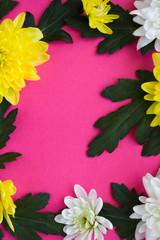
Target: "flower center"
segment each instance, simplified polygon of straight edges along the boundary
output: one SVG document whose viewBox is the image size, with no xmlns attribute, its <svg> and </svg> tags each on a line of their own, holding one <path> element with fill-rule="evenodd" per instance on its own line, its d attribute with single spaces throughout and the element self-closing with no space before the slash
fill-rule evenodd
<svg viewBox="0 0 160 240">
<path fill-rule="evenodd" d="M 93 228 L 95 224 L 95 213 L 90 209 L 84 209 L 77 217 L 77 221 L 76 221 L 79 227 L 82 231 L 84 230 L 88 230 Z"/>
</svg>

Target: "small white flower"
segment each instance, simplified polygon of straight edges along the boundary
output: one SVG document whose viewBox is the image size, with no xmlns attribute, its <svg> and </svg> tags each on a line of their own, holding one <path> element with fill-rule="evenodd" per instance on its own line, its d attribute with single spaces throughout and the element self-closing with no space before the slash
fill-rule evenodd
<svg viewBox="0 0 160 240">
<path fill-rule="evenodd" d="M 87 194 L 85 190 L 79 185 L 75 185 L 74 188 L 75 193 L 77 197 L 78 198 L 74 198 L 69 196 L 65 197 L 64 201 L 68 209 L 64 209 L 61 214 L 60 214 L 55 217 L 55 221 L 66 225 L 63 230 L 67 235 L 64 239 L 65 240 L 73 240 L 71 239 L 80 240 L 91 240 L 92 238 L 93 232 L 94 234 L 94 240 L 103 240 L 104 238 L 102 234 L 106 234 L 108 228 L 109 229 L 113 229 L 113 226 L 111 222 L 103 217 L 99 216 L 98 215 L 101 210 L 103 206 L 103 202 L 101 198 L 97 198 L 97 194 L 95 190 L 93 189 L 90 191 L 88 195 Z"/>
<path fill-rule="evenodd" d="M 153 41 L 153 40 L 157 40 L 155 42 L 154 48 L 155 46 L 156 51 L 160 51 L 160 0 L 145 0 L 141 1 L 136 1 L 135 0 L 134 5 L 137 9 L 138 10 L 131 11 L 130 14 L 134 15 L 138 15 L 134 17 L 133 20 L 134 21 L 142 26 L 135 31 L 133 33 L 134 36 L 139 36 L 140 38 L 137 45 L 137 50 L 147 45 Z"/>
<path fill-rule="evenodd" d="M 149 197 L 147 198 L 143 196 L 140 196 L 139 199 L 143 204 L 142 205 L 138 205 L 133 208 L 134 212 L 130 217 L 130 218 L 137 219 L 142 219 L 139 223 L 136 228 L 135 236 L 136 240 L 138 240 L 146 238 L 146 240 L 159 240 L 160 238 L 160 170 L 159 170 L 156 177 L 154 177 L 148 173 L 144 178 L 143 176 L 143 183 L 146 191 Z"/>
</svg>

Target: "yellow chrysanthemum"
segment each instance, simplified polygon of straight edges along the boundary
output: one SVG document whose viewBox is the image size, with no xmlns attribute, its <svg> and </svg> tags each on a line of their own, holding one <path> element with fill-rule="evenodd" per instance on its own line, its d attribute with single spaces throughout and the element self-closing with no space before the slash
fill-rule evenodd
<svg viewBox="0 0 160 240">
<path fill-rule="evenodd" d="M 144 91 L 148 93 L 148 94 L 144 96 L 144 99 L 150 101 L 154 101 L 154 102 L 149 108 L 146 113 L 149 114 L 154 114 L 156 115 L 152 122 L 150 123 L 151 127 L 154 127 L 160 125 L 160 54 L 158 53 L 153 53 L 152 56 L 155 67 L 153 70 L 153 73 L 157 81 L 153 81 L 147 82 L 142 84 L 141 87 Z"/>
<path fill-rule="evenodd" d="M 106 4 L 110 1 L 108 0 L 82 0 L 84 12 L 86 16 L 87 15 L 89 19 L 89 26 L 94 29 L 96 28 L 101 32 L 105 34 L 112 34 L 113 32 L 110 28 L 105 25 L 107 23 L 113 22 L 113 20 L 119 18 L 119 15 L 112 14 L 108 14 L 111 8 L 111 6 Z"/>
<path fill-rule="evenodd" d="M 45 53 L 48 48 L 48 44 L 40 40 L 43 36 L 42 32 L 37 28 L 30 27 L 26 28 L 22 28 L 25 18 L 25 13 L 21 13 L 12 21 L 9 19 L 5 19 L 0 25 L 0 102 L 2 102 L 4 96 L 13 106 L 17 104 L 19 100 L 19 91 L 25 87 L 25 83 L 24 79 L 31 80 L 35 81 L 40 79 L 34 66 L 37 66 L 49 60 L 49 56 Z"/>
<path fill-rule="evenodd" d="M 14 217 L 16 205 L 13 202 L 11 195 L 14 195 L 16 192 L 16 188 L 11 180 L 9 180 L 2 182 L 1 180 L 0 183 L 0 222 L 1 224 L 3 220 L 3 216 L 4 216 L 10 228 L 14 231 L 14 228 L 10 219 L 9 215 L 12 215 Z"/>
</svg>

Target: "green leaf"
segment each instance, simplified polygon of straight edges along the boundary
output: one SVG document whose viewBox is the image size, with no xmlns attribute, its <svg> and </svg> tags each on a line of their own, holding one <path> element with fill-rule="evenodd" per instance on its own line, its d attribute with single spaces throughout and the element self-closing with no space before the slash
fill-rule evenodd
<svg viewBox="0 0 160 240">
<path fill-rule="evenodd" d="M 149 52 L 155 49 L 154 48 L 155 41 L 152 41 L 151 43 L 142 48 L 141 47 L 141 52 L 143 56 Z"/>
<path fill-rule="evenodd" d="M 29 12 L 27 10 L 26 14 L 26 18 L 23 26 L 24 27 L 26 28 L 27 27 L 36 27 L 35 22 L 34 16 Z"/>
<path fill-rule="evenodd" d="M 152 132 L 152 128 L 150 126 L 153 116 L 146 116 L 146 111 L 152 103 L 148 101 L 144 100 L 144 95 L 146 94 L 141 88 L 141 84 L 147 81 L 155 81 L 155 79 L 152 72 L 140 70 L 136 72 L 137 76 L 141 78 L 141 80 L 119 79 L 119 84 L 113 85 L 108 87 L 102 92 L 102 96 L 110 99 L 115 102 L 125 100 L 130 98 L 133 99 L 132 102 L 118 109 L 117 111 L 110 113 L 105 117 L 100 118 L 95 124 L 94 126 L 103 130 L 89 145 L 89 149 L 87 153 L 89 157 L 93 157 L 97 155 L 100 155 L 107 149 L 109 153 L 113 152 L 118 145 L 119 144 L 119 140 L 124 138 L 130 132 L 131 128 L 137 125 L 136 134 L 136 138 L 140 144 L 144 144 L 144 143 L 150 136 Z"/>
<path fill-rule="evenodd" d="M 44 40 L 50 41 L 62 39 L 68 41 L 72 42 L 71 37 L 70 38 L 68 33 L 68 36 L 64 31 L 60 31 L 63 26 L 67 24 L 66 23 L 64 19 L 78 15 L 82 12 L 82 5 L 81 0 L 69 0 L 67 1 L 63 4 L 61 4 L 61 0 L 53 0 L 50 5 L 45 11 L 41 17 L 40 21 L 38 25 L 38 28 L 40 28 L 44 35 Z M 58 35 L 59 33 L 59 37 Z"/>
<path fill-rule="evenodd" d="M 6 113 L 10 106 L 10 103 L 9 103 L 4 99 L 2 103 L 0 105 L 0 149 L 2 149 L 5 145 L 6 147 L 6 143 L 10 138 L 10 134 L 17 128 L 13 125 L 16 119 L 18 111 L 18 109 L 15 109 L 11 111 L 7 114 Z"/>
<path fill-rule="evenodd" d="M 16 161 L 18 157 L 22 156 L 22 154 L 14 152 L 10 152 L 0 155 L 0 169 L 5 169 L 5 167 L 4 163 L 8 163 L 11 162 Z"/>
<path fill-rule="evenodd" d="M 73 17 L 67 18 L 65 19 L 66 23 L 71 27 L 79 30 L 83 32 L 82 33 L 81 37 L 85 38 L 89 38 L 91 39 L 101 37 L 105 37 L 105 34 L 104 34 L 100 32 L 96 29 L 93 29 L 89 27 L 89 22 L 87 17 L 85 16 L 75 16 L 77 17 Z"/>
<path fill-rule="evenodd" d="M 50 42 L 58 40 L 65 40 L 65 41 L 73 43 L 73 41 L 71 37 L 68 33 L 63 30 L 58 30 L 56 31 L 52 34 L 43 38 L 42 40 L 46 42 Z"/>
<path fill-rule="evenodd" d="M 119 143 L 119 140 L 124 138 L 127 134 L 128 135 L 132 127 L 134 127 L 142 118 L 145 115 L 146 111 L 150 105 L 150 103 L 149 103 L 142 98 L 139 98 L 134 100 L 130 103 L 120 108 L 116 111 L 109 114 L 105 117 L 100 118 L 95 124 L 94 126 L 97 128 L 101 128 L 104 130 L 88 145 L 89 149 L 87 153 L 89 157 L 93 157 L 97 155 L 99 156 L 100 155 L 107 149 L 110 153 L 114 151 L 117 147 Z"/>
<path fill-rule="evenodd" d="M 156 128 L 153 130 L 149 140 L 146 142 L 143 148 L 142 152 L 142 156 L 147 156 L 158 155 L 160 152 L 160 128 L 156 127 L 158 128 Z"/>
<path fill-rule="evenodd" d="M 18 1 L 6 0 L 0 0 L 0 20 L 6 15 L 13 9 L 16 7 L 14 6 L 16 6 L 20 3 Z"/>
<path fill-rule="evenodd" d="M 118 49 L 122 49 L 125 45 L 130 44 L 136 40 L 136 36 L 133 36 L 133 32 L 140 26 L 134 22 L 132 21 L 133 17 L 128 13 L 130 12 L 126 11 L 118 5 L 114 5 L 114 4 L 110 2 L 111 8 L 109 14 L 117 14 L 120 16 L 119 19 L 114 20 L 112 23 L 108 23 L 107 26 L 111 28 L 113 30 L 113 34 L 112 35 L 104 34 L 100 32 L 96 29 L 91 29 L 89 26 L 89 22 L 87 17 L 82 16 L 78 16 L 70 18 L 66 18 L 65 20 L 69 25 L 69 26 L 79 30 L 83 32 L 81 36 L 85 38 L 94 38 L 103 37 L 106 39 L 99 43 L 97 50 L 98 53 L 102 53 L 103 54 L 108 52 L 112 54 L 113 53 L 117 51 Z"/>
<path fill-rule="evenodd" d="M 110 23 L 106 25 L 111 28 L 113 30 L 113 34 L 111 35 L 106 35 L 106 36 L 105 40 L 99 43 L 97 50 L 97 52 L 103 54 L 109 52 L 111 55 L 119 49 L 121 49 L 125 46 L 134 42 L 137 39 L 134 35 L 133 37 L 133 33 L 139 26 L 137 23 L 133 22 L 133 17 L 129 14 L 128 10 L 126 11 L 118 5 L 113 5 L 115 4 L 111 3 L 111 11 L 108 13 L 112 14 L 116 14 L 120 15 L 119 19 L 113 21 L 113 23 Z"/>
<path fill-rule="evenodd" d="M 151 115 L 146 115 L 146 113 L 139 123 L 136 129 L 136 139 L 140 145 L 143 145 L 151 135 L 152 131 L 152 127 L 151 129 L 150 124 L 155 116 Z"/>
<path fill-rule="evenodd" d="M 19 198 L 15 203 L 16 207 L 17 205 L 16 211 L 15 218 L 11 217 L 11 220 L 13 224 L 15 229 L 15 233 L 10 230 L 6 222 L 4 221 L 3 220 L 3 224 L 7 231 L 8 229 L 14 237 L 18 236 L 18 240 L 32 240 L 30 239 L 37 240 L 42 240 L 42 238 L 36 233 L 39 232 L 46 234 L 59 235 L 59 234 L 64 235 L 63 230 L 63 225 L 59 224 L 54 221 L 55 214 L 50 212 L 41 213 L 37 211 L 40 210 L 46 207 L 50 198 L 50 195 L 46 193 L 40 193 L 36 195 L 33 197 L 31 193 L 27 195 L 21 200 Z"/>
<path fill-rule="evenodd" d="M 141 204 L 138 198 L 139 197 L 136 192 L 135 189 L 129 190 L 124 184 L 120 185 L 121 184 L 112 183 L 112 188 L 113 196 L 117 202 L 121 205 L 122 208 L 118 208 L 111 205 L 107 203 L 104 203 L 104 205 L 100 214 L 101 215 L 110 220 L 116 228 L 116 232 L 120 238 L 121 240 L 125 239 L 127 240 L 131 240 L 135 238 L 135 230 L 137 225 L 140 220 L 130 219 L 129 217 L 133 212 L 133 206 Z"/>
<path fill-rule="evenodd" d="M 5 236 L 4 235 L 1 229 L 0 230 L 0 240 L 3 240 L 1 239 Z"/>
</svg>

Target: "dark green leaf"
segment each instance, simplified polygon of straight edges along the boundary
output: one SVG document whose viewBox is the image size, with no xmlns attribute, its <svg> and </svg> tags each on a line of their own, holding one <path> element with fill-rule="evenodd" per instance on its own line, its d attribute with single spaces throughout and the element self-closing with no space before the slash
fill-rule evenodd
<svg viewBox="0 0 160 240">
<path fill-rule="evenodd" d="M 6 0 L 0 0 L 0 20 L 14 8 L 15 6 L 19 4 L 19 2 L 18 1 Z"/>
<path fill-rule="evenodd" d="M 0 155 L 0 169 L 5 169 L 5 167 L 4 163 L 8 163 L 11 162 L 16 161 L 18 157 L 22 156 L 22 154 L 14 152 L 10 152 Z"/>
<path fill-rule="evenodd" d="M 3 240 L 1 239 L 5 236 L 4 235 L 1 229 L 0 230 L 0 240 Z"/>
<path fill-rule="evenodd" d="M 105 117 L 101 118 L 95 123 L 95 127 L 103 129 L 103 130 L 89 145 L 89 149 L 87 152 L 89 157 L 93 157 L 97 155 L 99 156 L 100 155 L 107 149 L 110 153 L 114 151 L 117 147 L 119 143 L 119 140 L 124 138 L 127 134 L 128 135 L 132 127 L 136 125 L 142 118 L 145 115 L 146 111 L 150 105 L 150 103 L 149 103 L 142 98 L 137 98 L 130 103 L 120 108 L 116 111 L 109 114 Z"/>
<path fill-rule="evenodd" d="M 141 52 L 143 56 L 149 52 L 155 49 L 154 48 L 155 41 L 152 41 L 151 43 L 146 46 L 142 48 L 141 47 Z"/>
<path fill-rule="evenodd" d="M 34 16 L 29 12 L 26 12 L 26 18 L 24 23 L 24 27 L 36 27 L 35 22 Z"/>
<path fill-rule="evenodd" d="M 121 185 L 114 183 L 112 183 L 112 189 L 113 195 L 115 199 L 122 207 L 123 208 L 118 208 L 111 205 L 107 203 L 105 203 L 100 214 L 101 215 L 110 220 L 116 228 L 116 232 L 119 236 L 121 240 L 125 239 L 127 240 L 131 240 L 135 238 L 135 230 L 137 225 L 140 220 L 130 219 L 129 217 L 133 212 L 133 207 L 140 204 L 137 193 L 136 193 L 135 189 L 129 190 L 125 185 Z"/>
<path fill-rule="evenodd" d="M 143 90 L 141 88 L 142 81 L 133 80 L 129 79 L 118 79 L 118 84 L 112 85 L 106 88 L 101 94 L 104 97 L 110 99 L 114 102 L 121 101 L 131 98 L 134 99 L 138 97 L 143 97 L 145 94 Z"/>
<path fill-rule="evenodd" d="M 150 124 L 151 123 L 154 117 L 153 115 L 147 115 L 145 114 L 144 116 L 138 124 L 137 128 L 136 129 L 136 138 L 139 144 L 142 145 L 144 144 L 151 135 L 152 131 L 152 127 L 151 129 Z"/>
<path fill-rule="evenodd" d="M 50 42 L 58 40 L 65 40 L 65 41 L 73 43 L 73 41 L 71 37 L 68 33 L 63 30 L 58 30 L 54 32 L 54 33 L 43 38 L 42 40 L 46 42 Z"/>
<path fill-rule="evenodd" d="M 142 151 L 142 156 L 147 156 L 158 155 L 160 152 L 160 128 L 158 127 L 156 128 L 155 128 L 150 137 L 150 138 L 145 144 Z"/>
<path fill-rule="evenodd" d="M 48 8 L 47 8 L 42 16 L 38 25 L 38 28 L 40 28 L 44 35 L 44 39 L 49 39 L 49 41 L 57 39 L 63 39 L 69 41 L 71 41 L 71 37 L 70 37 L 63 33 L 65 32 L 61 32 L 61 37 L 59 36 L 57 36 L 57 34 L 66 23 L 64 19 L 78 15 L 82 12 L 82 5 L 81 0 L 70 0 L 66 1 L 62 6 L 61 1 L 62 0 L 54 0 L 54 2 L 53 0 Z"/>
<path fill-rule="evenodd" d="M 11 220 L 13 224 L 15 229 L 15 233 L 12 232 L 5 221 L 2 223 L 6 229 L 7 230 L 9 230 L 14 237 L 17 236 L 19 240 L 32 240 L 30 239 L 37 240 L 42 240 L 42 238 L 36 233 L 39 232 L 43 233 L 47 235 L 49 234 L 56 235 L 64 235 L 63 230 L 63 225 L 59 224 L 54 221 L 55 214 L 50 212 L 41 213 L 36 211 L 43 209 L 48 203 L 50 196 L 49 194 L 45 193 L 40 193 L 36 195 L 33 197 L 31 193 L 27 195 L 21 200 L 19 198 L 15 203 L 16 207 L 17 205 L 16 211 L 15 218 L 11 217 Z"/>
<path fill-rule="evenodd" d="M 137 37 L 133 36 L 133 32 L 140 26 L 134 22 L 133 21 L 133 17 L 128 13 L 130 12 L 126 11 L 118 5 L 113 5 L 115 4 L 111 3 L 111 11 L 108 13 L 112 14 L 116 14 L 120 15 L 119 19 L 113 21 L 113 23 L 110 23 L 106 25 L 111 28 L 113 30 L 113 34 L 111 35 L 105 35 L 105 40 L 99 43 L 97 50 L 97 52 L 103 54 L 108 52 L 112 54 L 118 50 L 118 49 L 122 49 L 125 45 L 133 43 L 136 39 L 136 38 Z"/>
<path fill-rule="evenodd" d="M 18 109 L 15 109 L 9 112 L 7 116 L 5 116 L 8 109 L 9 109 L 10 105 L 10 103 L 9 103 L 4 99 L 2 103 L 0 105 L 0 149 L 2 149 L 5 145 L 6 147 L 6 143 L 10 138 L 10 134 L 17 128 L 13 125 L 16 119 L 18 111 Z"/>
<path fill-rule="evenodd" d="M 126 11 L 118 5 L 114 5 L 114 4 L 110 2 L 111 6 L 111 10 L 108 14 L 116 14 L 120 15 L 120 18 L 115 20 L 111 23 L 108 23 L 107 26 L 111 28 L 113 30 L 113 34 L 111 35 L 104 34 L 100 32 L 96 29 L 91 29 L 89 26 L 89 22 L 87 17 L 83 16 L 78 16 L 70 18 L 66 18 L 65 20 L 69 25 L 69 26 L 79 30 L 82 31 L 82 37 L 87 38 L 94 38 L 103 37 L 106 39 L 99 43 L 97 51 L 99 53 L 107 53 L 107 52 L 111 53 L 111 54 L 115 52 L 119 49 L 122 49 L 125 45 L 130 44 L 136 40 L 136 36 L 133 36 L 133 32 L 139 27 L 139 25 L 133 22 L 132 18 L 134 18 L 128 13 L 130 12 Z"/>
<path fill-rule="evenodd" d="M 100 32 L 96 29 L 93 29 L 89 27 L 89 22 L 87 17 L 83 16 L 75 16 L 77 17 L 73 17 L 67 18 L 65 19 L 66 23 L 71 27 L 82 31 L 82 33 L 81 37 L 85 38 L 89 38 L 91 39 L 100 37 L 104 37 L 106 35 Z"/>
<path fill-rule="evenodd" d="M 130 131 L 133 126 L 137 125 L 136 133 L 136 137 L 139 143 L 142 144 L 150 137 L 152 130 L 150 126 L 150 123 L 153 117 L 154 116 L 146 116 L 146 111 L 152 103 L 143 99 L 146 93 L 141 89 L 141 84 L 148 81 L 155 81 L 155 79 L 152 72 L 139 70 L 136 73 L 141 80 L 119 79 L 119 85 L 113 85 L 108 87 L 102 92 L 102 96 L 116 102 L 117 101 L 122 101 L 130 98 L 134 100 L 130 103 L 120 108 L 116 111 L 109 114 L 105 117 L 100 118 L 95 124 L 95 127 L 103 130 L 89 145 L 88 156 L 93 157 L 102 154 L 106 148 L 109 152 L 113 152 L 118 145 L 120 139 L 123 139 Z"/>
</svg>

